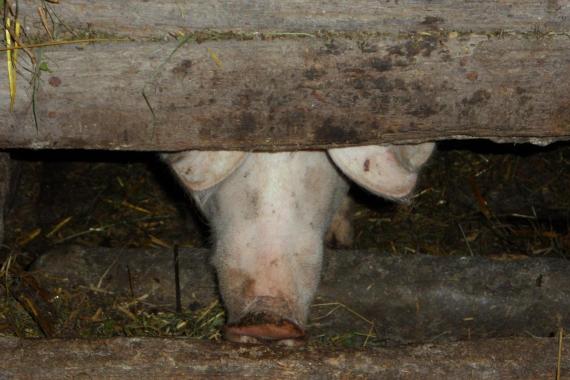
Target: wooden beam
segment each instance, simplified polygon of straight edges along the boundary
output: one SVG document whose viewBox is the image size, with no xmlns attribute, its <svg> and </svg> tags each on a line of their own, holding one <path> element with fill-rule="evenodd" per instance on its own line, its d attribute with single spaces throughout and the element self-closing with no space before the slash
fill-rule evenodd
<svg viewBox="0 0 570 380">
<path fill-rule="evenodd" d="M 325 332 L 332 335 L 358 331 L 365 334 L 371 330 L 370 320 L 374 325 L 374 333 L 380 340 L 402 343 L 504 336 L 550 336 L 560 328 L 570 329 L 570 262 L 562 259 L 532 259 L 504 262 L 475 257 L 433 257 L 424 255 L 402 256 L 388 256 L 375 252 L 330 252 L 325 255 L 321 283 L 312 309 L 309 330 L 313 333 Z M 145 295 L 144 301 L 173 308 L 175 301 L 175 287 L 171 252 L 164 250 L 117 250 L 101 248 L 87 249 L 64 247 L 43 256 L 34 266 L 34 276 L 46 290 L 76 285 L 95 286 L 104 278 L 102 289 L 124 297 L 131 297 L 131 288 L 137 297 Z M 182 305 L 206 306 L 219 299 L 213 270 L 210 266 L 206 250 L 189 249 L 180 251 L 179 258 Z M 339 311 L 323 319 L 335 306 Z M 352 310 L 365 318 L 358 318 L 346 310 Z"/>
<path fill-rule="evenodd" d="M 128 0 L 98 0 L 96 4 L 89 0 L 67 0 L 54 4 L 47 4 L 41 0 L 18 0 L 20 17 L 25 23 L 30 34 L 45 34 L 45 27 L 37 11 L 37 7 L 45 7 L 50 31 L 57 37 L 70 31 L 127 36 L 137 38 L 149 38 L 163 37 L 180 31 L 213 30 L 252 32 L 274 32 L 311 33 L 322 30 L 328 31 L 375 32 L 391 34 L 431 30 L 440 30 L 483 33 L 499 31 L 511 31 L 528 32 L 536 30 L 556 32 L 568 32 L 570 23 L 570 8 L 567 1 L 537 0 L 480 0 L 476 1 L 462 0 L 410 0 L 388 1 L 361 0 L 343 1 L 315 0 L 310 1 L 294 0 L 271 1 L 265 0 L 204 0 L 184 1 L 174 0 L 152 1 Z"/>
<path fill-rule="evenodd" d="M 489 138 L 498 141 L 528 141 L 543 143 L 570 137 L 570 38 L 561 35 L 535 36 L 516 34 L 496 36 L 434 32 L 401 37 L 383 36 L 323 38 L 300 38 L 242 41 L 233 39 L 180 45 L 176 42 L 129 42 L 47 48 L 38 57 L 45 63 L 38 79 L 32 80 L 30 61 L 21 53 L 15 113 L 8 110 L 8 85 L 0 87 L 0 148 L 76 148 L 138 150 L 225 149 L 234 148 L 268 150 L 311 148 L 345 145 L 402 142 L 417 142 L 450 138 Z M 8 77 L 4 65 L 0 70 L 0 78 Z"/>
<path fill-rule="evenodd" d="M 225 343 L 213 343 L 188 339 L 142 338 L 120 338 L 101 340 L 61 340 L 0 338 L 0 377 L 7 378 L 61 379 L 66 378 L 172 379 L 187 378 L 198 379 L 227 378 L 238 379 L 255 377 L 276 379 L 295 378 L 363 378 L 439 380 L 443 378 L 456 379 L 555 379 L 558 363 L 558 343 L 556 339 L 525 338 L 462 342 L 384 349 L 353 349 L 325 348 L 281 349 L 276 347 L 250 346 Z M 565 339 L 559 367 L 563 378 L 570 372 L 570 356 L 566 353 L 569 340 Z"/>
</svg>

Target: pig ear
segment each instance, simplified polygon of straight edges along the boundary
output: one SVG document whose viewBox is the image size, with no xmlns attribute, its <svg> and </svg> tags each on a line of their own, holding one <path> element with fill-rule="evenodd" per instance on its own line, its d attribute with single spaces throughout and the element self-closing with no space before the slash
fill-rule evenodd
<svg viewBox="0 0 570 380">
<path fill-rule="evenodd" d="M 434 148 L 433 142 L 417 145 L 369 146 L 352 147 L 332 149 L 328 150 L 330 156 L 337 166 L 351 179 L 374 194 L 389 198 L 403 198 L 413 190 L 417 180 L 417 174 L 420 168 L 428 159 Z"/>
<path fill-rule="evenodd" d="M 185 152 L 161 154 L 162 158 L 168 163 L 184 185 L 193 191 L 198 191 L 205 190 L 214 186 L 226 178 L 236 170 L 243 162 L 247 155 L 247 152 L 235 151 L 183 151 Z"/>
</svg>

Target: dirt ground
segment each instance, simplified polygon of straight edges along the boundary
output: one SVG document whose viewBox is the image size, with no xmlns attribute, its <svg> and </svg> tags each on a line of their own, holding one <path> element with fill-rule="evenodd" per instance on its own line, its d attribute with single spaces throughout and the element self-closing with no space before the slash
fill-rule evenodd
<svg viewBox="0 0 570 380">
<path fill-rule="evenodd" d="M 0 336 L 63 336 L 100 337 L 141 335 L 152 336 L 192 336 L 215 340 L 220 339 L 219 328 L 224 324 L 224 311 L 218 302 L 202 307 L 185 304 L 181 312 L 150 307 L 136 299 L 122 299 L 76 287 L 43 290 L 27 273 L 29 266 L 46 251 L 70 247 L 163 248 L 209 246 L 208 226 L 162 163 L 153 154 L 71 151 L 45 152 L 12 152 L 17 162 L 14 173 L 14 184 L 7 211 L 5 244 L 0 254 L 3 281 L 0 287 Z M 379 199 L 357 188 L 351 190 L 357 204 L 355 216 L 355 249 L 375 249 L 395 255 L 427 254 L 441 256 L 457 255 L 490 257 L 503 260 L 525 257 L 567 257 L 570 246 L 569 222 L 570 194 L 567 189 L 570 175 L 570 145 L 561 143 L 544 148 L 527 145 L 498 145 L 483 141 L 442 142 L 422 174 L 416 193 L 410 203 L 395 203 Z M 380 342 L 380 337 L 362 337 L 362 331 L 341 335 L 332 334 L 318 337 L 319 343 L 347 345 Z"/>
</svg>

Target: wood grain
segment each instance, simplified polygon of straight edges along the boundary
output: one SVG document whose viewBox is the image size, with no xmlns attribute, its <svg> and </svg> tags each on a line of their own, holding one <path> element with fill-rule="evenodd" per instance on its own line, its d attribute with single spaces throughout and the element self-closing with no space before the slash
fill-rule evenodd
<svg viewBox="0 0 570 380">
<path fill-rule="evenodd" d="M 0 148 L 75 148 L 141 150 L 222 149 L 234 148 L 268 150 L 311 148 L 369 143 L 418 142 L 450 138 L 489 138 L 498 141 L 529 141 L 544 143 L 570 137 L 570 38 L 563 36 L 534 38 L 511 34 L 502 38 L 474 34 L 434 33 L 410 35 L 406 37 L 374 36 L 363 38 L 303 38 L 241 41 L 229 40 L 185 44 L 177 50 L 178 42 L 129 42 L 43 48 L 41 59 L 50 69 L 42 72 L 34 90 L 25 55 L 21 55 L 15 113 L 8 112 L 8 86 L 0 86 Z M 4 65 L 0 70 L 0 77 L 7 77 Z"/>
<path fill-rule="evenodd" d="M 275 347 L 247 346 L 226 343 L 220 344 L 188 339 L 140 338 L 120 338 L 101 340 L 21 340 L 14 338 L 0 338 L 0 377 L 8 379 L 65 379 L 69 378 L 172 379 L 188 378 L 197 379 L 227 378 L 238 379 L 255 377 L 277 379 L 362 379 L 371 378 L 394 379 L 518 379 L 555 379 L 558 345 L 556 339 L 492 339 L 485 341 L 460 342 L 385 349 L 351 349 L 325 348 L 281 349 Z M 570 357 L 565 352 L 559 365 L 564 377 L 570 370 Z"/>
<path fill-rule="evenodd" d="M 180 31 L 213 30 L 228 30 L 252 32 L 282 32 L 349 31 L 353 32 L 370 31 L 393 34 L 439 29 L 465 32 L 491 32 L 500 30 L 526 32 L 537 30 L 559 32 L 568 32 L 570 23 L 570 3 L 566 0 L 436 0 L 357 0 L 347 1 L 333 0 L 195 0 L 191 1 L 171 0 L 158 1 L 120 0 L 65 0 L 56 5 L 49 5 L 49 13 L 57 16 L 52 16 L 55 35 L 68 33 L 69 29 L 140 38 L 161 37 Z M 37 12 L 37 7 L 46 5 L 42 0 L 19 0 L 20 14 L 31 34 L 44 33 L 44 27 Z"/>
</svg>

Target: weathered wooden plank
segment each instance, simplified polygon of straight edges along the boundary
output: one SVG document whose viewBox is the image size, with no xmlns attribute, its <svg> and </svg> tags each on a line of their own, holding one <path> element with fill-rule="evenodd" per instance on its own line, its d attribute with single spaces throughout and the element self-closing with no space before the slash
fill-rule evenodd
<svg viewBox="0 0 570 380">
<path fill-rule="evenodd" d="M 315 304 L 337 303 L 355 311 L 374 324 L 377 338 L 389 342 L 410 343 L 506 336 L 549 336 L 561 328 L 570 329 L 570 261 L 550 258 L 521 260 L 508 262 L 491 260 L 480 257 L 432 257 L 425 255 L 399 256 L 387 256 L 377 252 L 347 251 L 339 252 L 329 251 L 325 256 L 321 282 Z M 173 308 L 175 303 L 175 287 L 171 252 L 167 250 L 137 250 L 83 249 L 76 247 L 64 247 L 44 255 L 34 265 L 32 273 L 45 290 L 49 290 L 80 285 L 91 286 L 101 285 L 102 289 L 124 297 L 145 295 L 145 301 Z M 205 307 L 219 299 L 213 268 L 209 265 L 207 250 L 189 249 L 179 253 L 180 283 L 182 304 Z M 325 318 L 321 317 L 330 313 L 331 307 L 313 306 L 308 330 L 313 333 L 325 332 L 331 335 L 360 331 L 366 334 L 371 329 L 370 324 L 351 314 L 339 312 Z"/>
<path fill-rule="evenodd" d="M 21 340 L 14 338 L 0 338 L 0 377 L 4 379 L 58 379 L 77 378 L 168 379 L 190 378 L 195 379 L 229 378 L 314 379 L 378 378 L 387 379 L 527 379 L 556 379 L 557 365 L 564 379 L 570 369 L 570 357 L 565 350 L 569 340 L 564 341 L 564 351 L 558 366 L 558 344 L 556 339 L 510 339 L 462 342 L 386 349 L 348 350 L 329 348 L 280 349 L 276 347 L 249 346 L 230 344 L 219 344 L 188 339 L 142 338 L 120 338 L 101 340 Z"/>
<path fill-rule="evenodd" d="M 167 62 L 167 57 L 176 50 L 177 43 L 115 43 L 45 49 L 41 59 L 49 65 L 50 72 L 43 72 L 35 87 L 27 81 L 30 76 L 21 67 L 15 113 L 8 112 L 8 86 L 0 86 L 0 147 L 47 148 L 82 148 L 140 150 L 172 150 L 194 148 L 290 149 L 366 143 L 417 142 L 447 138 L 490 138 L 500 141 L 548 141 L 552 139 L 567 139 L 570 135 L 570 38 L 563 36 L 533 38 L 517 35 L 494 38 L 481 35 L 434 34 L 402 38 L 381 36 L 361 38 L 219 41 L 183 45 Z M 0 77 L 7 77 L 3 66 Z"/>
<path fill-rule="evenodd" d="M 312 32 L 320 30 L 361 32 L 366 31 L 393 33 L 439 29 L 469 32 L 491 32 L 501 30 L 528 32 L 536 29 L 567 33 L 570 29 L 570 2 L 566 0 L 437 0 L 397 0 L 393 1 L 355 0 L 349 1 L 309 0 L 199 0 L 189 1 L 169 0 L 163 1 L 117 0 L 65 0 L 47 7 L 54 13 L 55 35 L 73 29 L 136 37 L 161 37 L 180 31 L 191 31 L 209 29 L 255 32 Z M 35 8 L 46 4 L 40 0 L 19 0 L 20 14 L 30 33 L 44 32 L 44 27 Z"/>
</svg>

